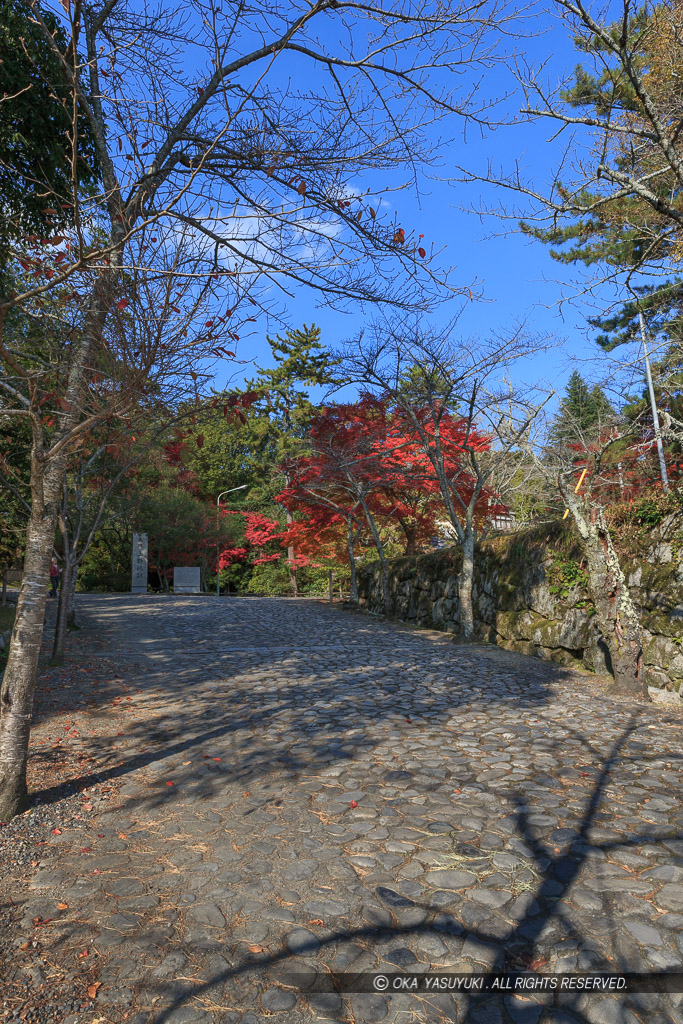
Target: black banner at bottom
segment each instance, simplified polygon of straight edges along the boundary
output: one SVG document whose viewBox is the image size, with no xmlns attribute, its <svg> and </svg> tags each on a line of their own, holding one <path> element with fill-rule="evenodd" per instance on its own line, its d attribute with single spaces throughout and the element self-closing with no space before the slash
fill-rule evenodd
<svg viewBox="0 0 683 1024">
<path fill-rule="evenodd" d="M 424 993 L 429 992 L 474 994 L 482 992 L 497 993 L 552 992 L 563 993 L 645 993 L 650 992 L 683 993 L 683 972 L 624 973 L 578 972 L 555 974 L 539 974 L 531 972 L 477 973 L 343 973 L 313 974 L 278 972 L 277 980 L 282 984 L 309 992 L 329 992 Z"/>
</svg>

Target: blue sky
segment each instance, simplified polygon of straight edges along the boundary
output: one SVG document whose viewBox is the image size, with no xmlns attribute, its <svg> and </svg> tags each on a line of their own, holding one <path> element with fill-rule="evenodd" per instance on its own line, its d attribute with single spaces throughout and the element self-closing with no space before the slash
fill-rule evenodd
<svg viewBox="0 0 683 1024">
<path fill-rule="evenodd" d="M 417 229 L 436 250 L 446 247 L 440 259 L 444 265 L 455 265 L 454 280 L 466 284 L 479 281 L 484 301 L 465 302 L 456 330 L 464 337 L 485 336 L 493 331 L 503 331 L 523 320 L 531 333 L 553 336 L 564 348 L 555 348 L 518 367 L 518 379 L 536 382 L 543 379 L 560 391 L 574 366 L 573 359 L 592 358 L 598 351 L 584 317 L 589 308 L 581 302 L 557 308 L 564 287 L 557 279 L 569 279 L 571 270 L 553 261 L 544 245 L 517 233 L 514 222 L 504 224 L 491 217 L 479 218 L 477 210 L 512 202 L 510 195 L 478 183 L 460 183 L 446 180 L 457 176 L 457 164 L 482 174 L 490 161 L 504 173 L 519 159 L 540 190 L 550 181 L 559 153 L 558 143 L 548 142 L 553 130 L 548 122 L 505 127 L 490 131 L 482 138 L 477 128 L 469 128 L 465 139 L 458 122 L 438 127 L 454 137 L 445 145 L 434 134 L 434 147 L 437 164 L 420 183 L 420 197 L 408 189 L 390 200 L 400 209 L 401 224 Z M 566 27 L 548 18 L 535 21 L 535 37 L 510 42 L 533 63 L 547 61 L 545 75 L 552 84 L 568 76 L 579 59 Z M 315 323 L 322 328 L 322 342 L 333 348 L 354 335 L 367 323 L 372 311 L 355 310 L 347 314 L 320 307 L 315 294 L 302 288 L 287 304 L 287 314 L 292 326 Z M 264 334 L 281 330 L 275 322 L 267 327 L 260 321 L 251 338 L 243 338 L 238 355 L 267 365 L 269 353 Z M 488 96 L 502 96 L 516 87 L 510 71 L 499 67 L 487 74 L 483 88 Z M 460 304 L 438 307 L 428 320 L 437 328 L 449 321 Z M 516 114 L 523 102 L 517 91 L 500 104 L 500 114 Z M 237 380 L 252 373 L 250 367 L 237 368 Z"/>
</svg>

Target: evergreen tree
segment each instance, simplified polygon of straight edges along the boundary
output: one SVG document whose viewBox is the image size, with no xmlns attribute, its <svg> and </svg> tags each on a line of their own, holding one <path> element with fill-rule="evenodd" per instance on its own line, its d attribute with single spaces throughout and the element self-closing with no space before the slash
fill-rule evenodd
<svg viewBox="0 0 683 1024">
<path fill-rule="evenodd" d="M 18 0 L 0 0 L 0 94 L 6 97 L 0 104 L 0 193 L 3 198 L 3 215 L 0 221 L 0 266 L 6 258 L 8 241 L 18 239 L 32 232 L 47 235 L 71 222 L 74 177 L 83 191 L 91 190 L 99 179 L 94 140 L 85 118 L 79 116 L 77 126 L 73 123 L 72 95 L 60 83 L 64 80 L 59 60 L 31 15 L 29 5 Z M 65 30 L 50 11 L 40 7 L 40 14 L 51 31 L 55 43 L 68 60 L 68 39 Z M 77 174 L 72 174 L 72 140 L 76 131 Z"/>
<path fill-rule="evenodd" d="M 606 26 L 606 39 L 595 33 L 575 37 L 576 48 L 596 63 L 597 74 L 580 65 L 575 69 L 573 86 L 561 93 L 561 99 L 581 117 L 589 116 L 595 128 L 605 132 L 600 148 L 602 164 L 614 169 L 619 181 L 647 183 L 645 188 L 600 189 L 605 176 L 604 166 L 593 170 L 594 187 L 579 187 L 557 182 L 558 194 L 569 210 L 581 211 L 568 223 L 557 220 L 548 230 L 522 223 L 522 230 L 549 245 L 552 258 L 564 264 L 602 265 L 619 270 L 656 269 L 661 277 L 680 263 L 683 250 L 680 225 L 671 215 L 671 204 L 680 192 L 680 184 L 655 145 L 652 118 L 672 129 L 677 142 L 681 114 L 680 47 L 675 10 L 663 5 L 644 5 L 625 18 Z M 639 337 L 639 312 L 673 340 L 680 339 L 683 279 L 676 277 L 656 285 L 631 283 L 633 295 L 615 314 L 588 320 L 598 332 L 597 342 L 606 350 Z"/>
<path fill-rule="evenodd" d="M 550 429 L 550 439 L 557 444 L 582 443 L 605 422 L 614 411 L 602 388 L 596 384 L 591 387 L 576 369 L 570 377 L 560 404 L 560 409 Z"/>
<path fill-rule="evenodd" d="M 306 428 L 317 411 L 317 407 L 310 399 L 309 388 L 330 385 L 333 379 L 332 371 L 337 362 L 320 342 L 321 330 L 313 324 L 310 328 L 305 323 L 301 329 L 288 330 L 284 337 L 267 338 L 276 366 L 271 369 L 258 368 L 258 376 L 246 385 L 259 394 L 254 409 L 267 414 L 273 430 L 278 435 L 276 445 L 278 458 L 288 454 L 292 445 L 305 436 Z"/>
</svg>

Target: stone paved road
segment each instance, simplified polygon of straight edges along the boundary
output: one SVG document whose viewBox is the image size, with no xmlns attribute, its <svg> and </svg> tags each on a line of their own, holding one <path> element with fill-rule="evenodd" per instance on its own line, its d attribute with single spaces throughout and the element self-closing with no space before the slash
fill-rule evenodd
<svg viewBox="0 0 683 1024">
<path fill-rule="evenodd" d="M 95 803 L 90 819 L 52 835 L 44 861 L 34 862 L 16 945 L 36 918 L 57 919 L 52 948 L 97 953 L 103 965 L 95 1003 L 64 1020 L 145 1024 L 253 1024 L 271 1018 L 292 1024 L 314 1021 L 503 1024 L 672 1024 L 683 1019 L 683 994 L 498 996 L 313 992 L 314 971 L 465 971 L 512 968 L 565 972 L 591 969 L 645 971 L 683 970 L 683 831 L 681 827 L 682 715 L 677 711 L 613 700 L 587 678 L 495 649 L 456 646 L 447 636 L 423 632 L 308 601 L 241 599 L 184 598 L 107 596 L 84 599 L 86 629 L 77 642 L 118 668 L 94 711 L 105 733 L 79 740 L 100 763 L 99 779 L 122 782 L 119 804 Z M 291 987 L 295 971 L 303 988 Z"/>
</svg>

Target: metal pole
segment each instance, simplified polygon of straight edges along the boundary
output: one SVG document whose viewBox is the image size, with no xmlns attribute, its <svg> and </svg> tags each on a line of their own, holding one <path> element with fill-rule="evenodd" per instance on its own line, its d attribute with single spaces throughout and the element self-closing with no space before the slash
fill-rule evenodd
<svg viewBox="0 0 683 1024">
<path fill-rule="evenodd" d="M 217 543 L 217 571 L 216 596 L 220 598 L 220 578 L 219 574 L 220 570 L 220 541 L 218 533 L 219 529 L 219 507 L 221 498 L 225 495 L 249 487 L 245 484 L 240 486 L 223 491 L 218 495 L 216 505 L 216 521 Z"/>
<path fill-rule="evenodd" d="M 329 572 L 329 603 L 333 605 L 333 572 L 331 569 Z"/>
<path fill-rule="evenodd" d="M 646 340 L 646 335 L 643 314 L 639 311 L 639 318 L 646 370 L 651 407 L 661 474 L 663 489 L 665 492 L 669 492 L 669 483 L 661 435 L 660 425 L 656 403 L 649 359 Z"/>
</svg>

